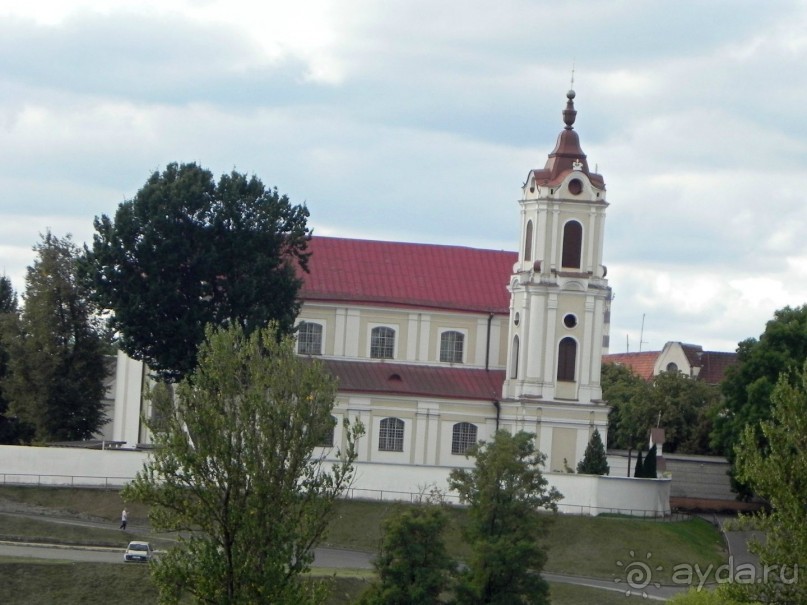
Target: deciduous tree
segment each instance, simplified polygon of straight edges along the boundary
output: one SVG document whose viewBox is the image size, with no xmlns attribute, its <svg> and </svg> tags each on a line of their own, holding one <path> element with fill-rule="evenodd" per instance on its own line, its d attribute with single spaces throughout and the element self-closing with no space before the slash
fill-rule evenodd
<svg viewBox="0 0 807 605">
<path fill-rule="evenodd" d="M 9 373 L 3 391 L 8 398 L 10 413 L 35 428 L 35 438 L 42 441 L 88 439 L 106 423 L 104 403 L 106 369 L 104 361 L 106 342 L 87 290 L 77 277 L 77 264 L 80 253 L 69 235 L 60 239 L 47 232 L 33 250 L 38 254 L 33 265 L 27 268 L 25 295 L 21 313 L 9 337 Z"/>
<path fill-rule="evenodd" d="M 555 510 L 562 495 L 554 488 L 550 488 L 541 471 L 545 456 L 534 448 L 534 435 L 522 432 L 513 435 L 501 429 L 490 442 L 481 442 L 472 448 L 467 455 L 476 460 L 473 469 L 456 469 L 451 472 L 449 482 L 450 488 L 457 491 L 462 502 L 468 503 L 468 518 L 464 533 L 472 551 L 467 570 L 459 575 L 457 587 L 457 602 L 468 605 L 525 603 L 541 605 L 549 602 L 549 587 L 540 575 L 546 560 L 546 553 L 540 543 L 548 519 L 539 513 L 540 508 Z"/>
<path fill-rule="evenodd" d="M 654 377 L 646 405 L 650 423 L 645 428 L 645 437 L 653 425 L 663 427 L 665 431 L 665 439 L 664 450 L 670 453 L 707 454 L 712 452 L 700 450 L 699 446 L 705 439 L 704 434 L 709 432 L 704 426 L 709 424 L 712 415 L 721 401 L 720 392 L 718 387 L 687 376 L 678 371 L 661 373 Z"/>
<path fill-rule="evenodd" d="M 451 575 L 454 565 L 446 550 L 443 536 L 447 523 L 447 514 L 436 504 L 421 504 L 400 509 L 384 521 L 384 536 L 379 556 L 375 563 L 378 580 L 362 597 L 362 605 L 436 605 L 442 592 L 450 591 Z"/>
<path fill-rule="evenodd" d="M 609 417 L 608 443 L 610 448 L 631 450 L 646 439 L 651 427 L 660 426 L 665 429 L 665 450 L 671 453 L 710 454 L 709 439 L 713 419 L 722 406 L 719 388 L 676 372 L 662 372 L 649 382 L 634 374 L 628 367 L 611 364 L 603 364 L 602 380 L 603 398 L 613 407 Z"/>
<path fill-rule="evenodd" d="M 152 371 L 167 381 L 177 381 L 194 369 L 198 345 L 203 341 L 205 324 L 222 325 L 237 323 L 248 333 L 274 320 L 283 334 L 291 330 L 299 307 L 296 297 L 301 283 L 297 271 L 307 269 L 308 212 L 305 206 L 293 205 L 286 196 L 265 187 L 259 179 L 234 172 L 215 181 L 211 172 L 194 164 L 172 164 L 161 173 L 155 172 L 132 200 L 121 203 L 113 220 L 106 216 L 96 217 L 93 247 L 86 250 L 85 274 L 101 307 L 112 311 L 111 325 L 120 337 L 120 347 L 133 358 L 144 361 Z"/>
<path fill-rule="evenodd" d="M 736 449 L 736 466 L 739 479 L 750 486 L 756 495 L 767 500 L 769 507 L 754 517 L 756 527 L 766 535 L 764 541 L 752 543 L 751 550 L 759 555 L 762 566 L 776 571 L 759 583 L 737 586 L 738 592 L 767 603 L 802 604 L 807 602 L 807 581 L 801 568 L 807 560 L 807 364 L 801 371 L 782 376 L 771 394 L 771 419 L 761 421 L 757 427 L 747 426 Z M 762 435 L 765 445 L 760 450 L 758 434 Z"/>
<path fill-rule="evenodd" d="M 607 363 L 602 365 L 601 381 L 604 399 L 612 408 L 609 414 L 608 439 L 609 447 L 613 449 L 628 449 L 628 473 L 630 477 L 632 453 L 646 437 L 652 421 L 646 403 L 650 396 L 650 384 L 626 366 Z"/>
<path fill-rule="evenodd" d="M 329 468 L 317 447 L 333 427 L 332 409 L 338 385 L 319 363 L 295 356 L 292 336 L 280 337 L 276 325 L 246 335 L 239 325 L 206 330 L 206 340 L 200 348 L 198 368 L 177 386 L 174 398 L 165 387 L 152 401 L 158 412 L 147 424 L 153 432 L 155 449 L 143 469 L 124 491 L 124 498 L 150 504 L 150 520 L 155 531 L 183 531 L 179 543 L 154 565 L 154 576 L 164 603 L 176 603 L 184 592 L 193 596 L 199 603 L 320 603 L 324 595 L 302 575 L 311 565 L 314 547 L 325 533 L 333 503 L 351 483 L 356 442 L 362 431 L 360 424 L 344 427 L 345 450 L 336 453 L 339 461 Z"/>
<path fill-rule="evenodd" d="M 771 395 L 781 375 L 795 377 L 807 359 L 807 305 L 795 308 L 786 307 L 775 312 L 773 319 L 767 322 L 764 333 L 758 338 L 750 338 L 739 343 L 737 364 L 729 368 L 722 386 L 725 407 L 716 418 L 712 438 L 713 445 L 718 452 L 726 456 L 733 464 L 735 449 L 747 426 L 759 427 L 761 422 L 771 419 Z M 752 494 L 745 485 L 737 481 L 733 470 L 733 484 L 741 497 L 748 497 Z M 758 448 L 764 447 L 764 437 L 758 432 Z"/>
</svg>

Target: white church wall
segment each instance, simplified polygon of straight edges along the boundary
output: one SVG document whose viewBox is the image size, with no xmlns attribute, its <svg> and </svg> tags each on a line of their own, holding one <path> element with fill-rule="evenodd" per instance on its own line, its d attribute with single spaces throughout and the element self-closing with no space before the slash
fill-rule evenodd
<svg viewBox="0 0 807 605">
<path fill-rule="evenodd" d="M 19 446 L 0 446 L 0 480 L 4 483 L 13 483 L 68 486 L 121 486 L 131 479 L 141 469 L 147 454 L 142 451 L 113 449 L 104 451 L 79 449 Z"/>
<path fill-rule="evenodd" d="M 80 449 L 12 446 L 0 446 L 0 483 L 64 486 L 97 486 L 120 487 L 133 478 L 146 460 L 148 452 L 132 450 L 84 450 Z M 573 514 L 594 515 L 611 512 L 644 516 L 661 516 L 670 512 L 669 501 L 670 479 L 651 480 L 556 473 L 546 473 L 546 477 L 564 496 L 559 506 L 559 511 Z M 448 493 L 448 476 L 453 467 L 363 462 L 356 462 L 356 480 L 349 493 L 350 497 L 384 500 L 413 501 L 417 496 L 435 487 L 447 495 L 448 502 L 457 502 L 456 494 Z"/>
<path fill-rule="evenodd" d="M 140 420 L 142 393 L 144 374 L 143 363 L 134 360 L 121 351 L 118 351 L 115 372 L 114 412 L 111 416 L 112 436 L 114 440 L 127 443 L 131 446 L 136 445 L 140 438 Z"/>
</svg>

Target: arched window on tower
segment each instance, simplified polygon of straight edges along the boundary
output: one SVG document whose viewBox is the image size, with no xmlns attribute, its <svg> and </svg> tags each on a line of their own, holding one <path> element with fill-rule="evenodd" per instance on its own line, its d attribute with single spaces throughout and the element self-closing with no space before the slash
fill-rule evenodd
<svg viewBox="0 0 807 605">
<path fill-rule="evenodd" d="M 565 337 L 560 341 L 558 349 L 558 362 L 557 377 L 558 381 L 567 381 L 571 382 L 575 381 L 576 355 L 577 343 L 572 337 Z"/>
<path fill-rule="evenodd" d="M 564 227 L 563 238 L 562 261 L 561 265 L 565 268 L 574 268 L 578 269 L 581 267 L 582 245 L 582 225 L 574 219 L 566 223 Z"/>
<path fill-rule="evenodd" d="M 511 363 L 510 378 L 514 379 L 518 378 L 519 349 L 519 339 L 516 334 L 513 339 Z"/>
<path fill-rule="evenodd" d="M 531 220 L 527 224 L 525 232 L 524 255 L 524 261 L 532 261 L 532 251 L 533 229 L 533 224 Z"/>
</svg>

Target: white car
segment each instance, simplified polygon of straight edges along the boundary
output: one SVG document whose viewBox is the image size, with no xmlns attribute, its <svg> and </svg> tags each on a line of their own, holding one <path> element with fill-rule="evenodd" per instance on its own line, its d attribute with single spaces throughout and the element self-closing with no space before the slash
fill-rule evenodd
<svg viewBox="0 0 807 605">
<path fill-rule="evenodd" d="M 128 544 L 124 554 L 124 562 L 149 562 L 154 556 L 154 551 L 148 542 L 133 541 Z"/>
</svg>

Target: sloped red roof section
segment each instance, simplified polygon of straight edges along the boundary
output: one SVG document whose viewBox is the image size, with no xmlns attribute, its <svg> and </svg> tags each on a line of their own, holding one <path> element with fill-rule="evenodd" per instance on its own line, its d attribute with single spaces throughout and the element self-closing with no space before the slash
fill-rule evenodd
<svg viewBox="0 0 807 605">
<path fill-rule="evenodd" d="M 701 359 L 701 369 L 697 378 L 709 384 L 719 384 L 725 378 L 726 370 L 737 363 L 737 353 L 733 352 L 721 352 L 707 351 L 702 354 Z"/>
<path fill-rule="evenodd" d="M 602 363 L 611 363 L 628 367 L 637 375 L 646 380 L 652 379 L 653 375 L 654 366 L 659 354 L 658 350 L 653 352 L 622 353 L 602 355 Z"/>
<path fill-rule="evenodd" d="M 351 361 L 332 359 L 322 359 L 323 364 L 328 371 L 339 379 L 339 392 L 413 396 L 423 396 L 452 399 L 493 401 L 499 399 L 505 375 L 504 370 L 490 370 L 455 367 L 441 367 L 381 362 Z"/>
<path fill-rule="evenodd" d="M 690 365 L 694 367 L 701 367 L 701 358 L 703 354 L 703 350 L 701 346 L 697 345 L 680 343 L 682 350 Z"/>
<path fill-rule="evenodd" d="M 300 295 L 303 300 L 316 301 L 348 301 L 353 304 L 379 304 L 473 312 L 509 314 L 510 295 L 506 288 L 518 253 L 455 246 L 377 241 L 313 236 L 309 243 L 309 274 L 301 274 L 304 282 Z"/>
</svg>

